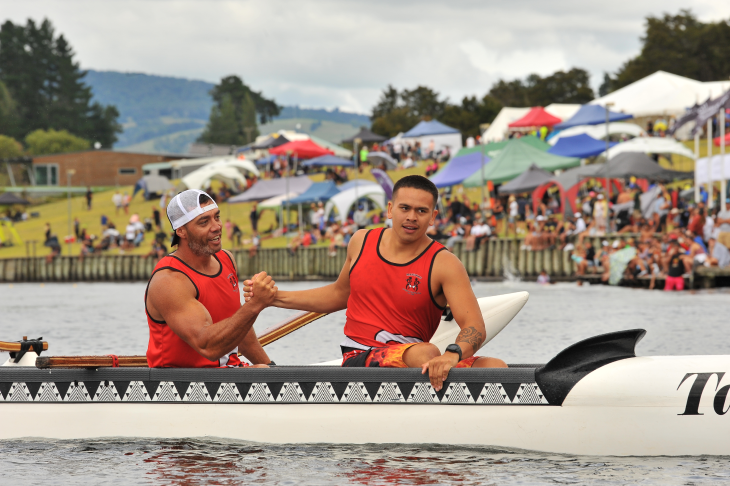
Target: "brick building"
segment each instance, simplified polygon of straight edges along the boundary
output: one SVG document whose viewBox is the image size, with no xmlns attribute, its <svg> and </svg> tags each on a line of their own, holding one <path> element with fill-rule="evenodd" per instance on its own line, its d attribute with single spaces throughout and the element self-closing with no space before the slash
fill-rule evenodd
<svg viewBox="0 0 730 486">
<path fill-rule="evenodd" d="M 195 156 L 136 153 L 108 150 L 90 150 L 84 151 L 33 157 L 32 163 L 35 186 L 51 186 L 66 185 L 67 170 L 75 170 L 71 180 L 71 186 L 99 186 L 134 185 L 143 175 L 142 166 L 146 164 L 191 158 Z"/>
</svg>

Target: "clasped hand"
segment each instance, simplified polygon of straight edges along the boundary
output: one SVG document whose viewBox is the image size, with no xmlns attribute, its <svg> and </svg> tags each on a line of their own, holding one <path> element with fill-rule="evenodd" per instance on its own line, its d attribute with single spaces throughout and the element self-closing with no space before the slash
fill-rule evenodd
<svg viewBox="0 0 730 486">
<path fill-rule="evenodd" d="M 274 280 L 264 272 L 260 272 L 250 279 L 243 282 L 244 298 L 245 303 L 249 303 L 258 306 L 262 309 L 271 305 L 276 297 L 278 290 Z"/>
</svg>

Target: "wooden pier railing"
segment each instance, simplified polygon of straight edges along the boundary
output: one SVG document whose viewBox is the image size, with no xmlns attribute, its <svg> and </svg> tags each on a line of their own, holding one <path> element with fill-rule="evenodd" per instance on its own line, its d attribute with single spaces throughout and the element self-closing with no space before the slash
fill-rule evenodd
<svg viewBox="0 0 730 486">
<path fill-rule="evenodd" d="M 0 259 L 0 282 L 65 282 L 96 281 L 115 282 L 148 280 L 156 264 L 156 259 L 134 255 L 99 254 L 83 258 L 60 256 L 49 262 L 43 257 Z M 523 239 L 505 238 L 493 238 L 471 251 L 466 251 L 464 243 L 457 243 L 452 251 L 462 261 L 471 277 L 480 280 L 502 280 L 505 276 L 514 275 L 526 280 L 534 280 L 543 269 L 554 280 L 574 280 L 575 266 L 570 253 L 556 248 L 534 251 L 525 249 Z M 346 258 L 346 248 L 338 248 L 334 257 L 329 254 L 328 247 L 302 248 L 292 255 L 288 249 L 260 249 L 256 256 L 250 257 L 248 250 L 233 250 L 240 279 L 265 271 L 279 280 L 332 280 L 337 278 Z M 699 281 L 697 286 L 715 286 L 717 281 L 730 276 L 727 270 L 700 269 L 695 276 L 708 281 L 704 285 Z M 604 239 L 612 241 L 619 236 L 586 238 L 598 249 Z M 623 234 L 624 238 L 634 236 Z"/>
</svg>

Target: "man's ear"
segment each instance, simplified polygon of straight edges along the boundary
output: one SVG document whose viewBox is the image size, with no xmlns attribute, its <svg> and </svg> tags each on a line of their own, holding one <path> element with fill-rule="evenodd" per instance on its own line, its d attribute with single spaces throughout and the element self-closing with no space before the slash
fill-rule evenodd
<svg viewBox="0 0 730 486">
<path fill-rule="evenodd" d="M 392 219 L 392 214 L 393 202 L 391 201 L 389 201 L 387 205 L 387 219 Z"/>
<path fill-rule="evenodd" d="M 185 227 L 181 227 L 174 231 L 181 240 L 182 238 L 187 236 L 186 233 Z"/>
<path fill-rule="evenodd" d="M 436 218 L 439 212 L 438 209 L 434 209 L 430 220 L 429 225 L 434 225 L 435 221 Z"/>
</svg>

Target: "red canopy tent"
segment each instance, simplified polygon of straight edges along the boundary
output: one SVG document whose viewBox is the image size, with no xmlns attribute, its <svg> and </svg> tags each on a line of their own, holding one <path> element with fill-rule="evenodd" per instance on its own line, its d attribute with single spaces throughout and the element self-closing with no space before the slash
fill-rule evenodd
<svg viewBox="0 0 730 486">
<path fill-rule="evenodd" d="M 537 127 L 546 126 L 550 127 L 561 122 L 562 120 L 550 114 L 541 107 L 534 107 L 525 116 L 507 125 L 511 128 L 516 128 Z"/>
<path fill-rule="evenodd" d="M 322 147 L 309 140 L 305 140 L 301 141 L 294 141 L 269 149 L 269 153 L 275 155 L 286 155 L 290 154 L 296 156 L 300 159 L 308 159 L 325 155 L 334 155 L 334 152 L 328 149 Z"/>
<path fill-rule="evenodd" d="M 536 214 L 539 204 L 546 192 L 553 186 L 558 186 L 560 194 L 559 198 L 560 204 L 559 211 L 567 214 L 569 209 L 571 215 L 580 208 L 575 204 L 579 190 L 584 183 L 588 181 L 591 177 L 587 177 L 571 187 L 566 188 L 559 182 L 555 180 L 549 181 L 535 189 L 532 194 L 533 210 Z M 612 178 L 611 184 L 617 192 L 623 192 L 623 186 L 620 181 Z M 605 186 L 605 180 L 596 179 L 599 184 L 603 187 Z"/>
</svg>

